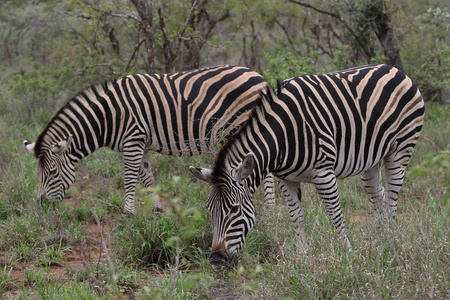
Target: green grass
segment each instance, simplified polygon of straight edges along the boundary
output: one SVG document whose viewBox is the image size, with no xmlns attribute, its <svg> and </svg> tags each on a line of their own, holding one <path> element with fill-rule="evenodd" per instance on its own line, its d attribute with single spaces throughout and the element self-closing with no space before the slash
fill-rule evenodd
<svg viewBox="0 0 450 300">
<path fill-rule="evenodd" d="M 257 213 L 256 228 L 249 234 L 239 257 L 239 263 L 234 269 L 219 273 L 214 272 L 207 261 L 212 239 L 211 221 L 205 207 L 210 188 L 190 176 L 189 166 L 212 166 L 214 153 L 199 157 L 187 158 L 172 157 L 151 153 L 150 159 L 158 187 L 153 189 L 137 188 L 137 214 L 133 219 L 123 221 L 123 231 L 111 232 L 121 215 L 124 200 L 122 156 L 107 149 L 101 150 L 80 162 L 76 181 L 69 191 L 67 199 L 62 204 L 36 203 L 36 159 L 22 146 L 22 139 L 38 136 L 39 128 L 0 124 L 0 293 L 4 299 L 160 299 L 210 299 L 218 296 L 245 299 L 448 299 L 450 282 L 449 226 L 450 212 L 447 169 L 427 164 L 426 176 L 412 171 L 413 167 L 441 155 L 449 143 L 450 109 L 429 103 L 423 131 L 407 173 L 404 185 L 399 197 L 399 217 L 386 228 L 377 229 L 371 213 L 371 207 L 359 177 L 339 181 L 340 196 L 346 222 L 347 233 L 354 249 L 348 254 L 327 218 L 323 206 L 312 185 L 302 184 L 308 246 L 304 252 L 297 249 L 297 242 L 284 200 L 277 190 L 277 206 L 268 208 L 263 205 L 263 192 L 257 191 L 254 201 Z M 169 208 L 162 212 L 153 211 L 152 204 L 156 194 Z"/>
</svg>

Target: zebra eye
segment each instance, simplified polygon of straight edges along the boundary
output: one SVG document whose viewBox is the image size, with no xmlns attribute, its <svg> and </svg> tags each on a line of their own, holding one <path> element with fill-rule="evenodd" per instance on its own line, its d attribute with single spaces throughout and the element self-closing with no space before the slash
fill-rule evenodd
<svg viewBox="0 0 450 300">
<path fill-rule="evenodd" d="M 50 170 L 49 175 L 49 176 L 53 176 L 52 177 L 56 175 L 57 173 L 57 168 L 54 168 Z"/>
<path fill-rule="evenodd" d="M 231 213 L 236 213 L 238 210 L 239 209 L 239 205 L 232 205 L 231 208 Z"/>
</svg>

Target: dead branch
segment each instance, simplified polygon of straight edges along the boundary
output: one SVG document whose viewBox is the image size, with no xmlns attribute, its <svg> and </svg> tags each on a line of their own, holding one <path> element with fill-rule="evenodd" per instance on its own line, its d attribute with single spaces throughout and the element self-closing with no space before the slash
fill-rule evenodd
<svg viewBox="0 0 450 300">
<path fill-rule="evenodd" d="M 323 10 L 301 1 L 295 0 L 288 0 L 289 2 L 308 8 L 313 10 L 321 14 L 329 15 L 330 16 L 336 19 L 344 25 L 344 26 L 350 33 L 355 39 L 360 47 L 368 58 L 370 58 L 374 56 L 374 52 L 367 48 L 365 44 L 353 30 L 349 24 L 348 24 L 344 18 L 342 18 L 338 12 L 331 12 Z"/>
<path fill-rule="evenodd" d="M 116 72 L 114 70 L 113 66 L 111 64 L 107 63 L 103 63 L 99 64 L 95 64 L 86 66 L 85 67 L 84 69 L 80 71 L 83 75 L 85 71 L 92 68 L 104 66 L 108 67 L 113 74 L 117 76 Z"/>
</svg>

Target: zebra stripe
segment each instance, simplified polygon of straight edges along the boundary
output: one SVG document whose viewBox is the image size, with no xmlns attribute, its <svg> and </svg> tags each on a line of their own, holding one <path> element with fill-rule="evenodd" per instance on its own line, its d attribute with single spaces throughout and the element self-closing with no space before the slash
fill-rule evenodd
<svg viewBox="0 0 450 300">
<path fill-rule="evenodd" d="M 420 133 L 424 117 L 424 103 L 419 91 L 412 81 L 397 69 L 386 65 L 370 65 L 327 74 L 298 76 L 284 81 L 276 96 L 269 88 L 247 122 L 220 150 L 213 170 L 190 167 L 192 171 L 198 178 L 215 184 L 208 200 L 213 222 L 213 245 L 210 260 L 213 265 L 220 266 L 229 261 L 241 246 L 256 221 L 251 196 L 264 177 L 271 172 L 275 176 L 287 201 L 290 216 L 301 246 L 305 246 L 304 212 L 301 203 L 300 182 L 313 183 L 324 204 L 329 219 L 350 250 L 351 246 L 346 234 L 337 185 L 337 179 L 361 174 L 365 188 L 370 197 L 375 216 L 379 219 L 389 216 L 394 218 L 397 210 L 397 196 L 403 182 L 405 171 Z M 381 179 L 381 166 L 384 162 L 386 181 L 384 188 Z"/>
<path fill-rule="evenodd" d="M 75 178 L 74 165 L 83 158 L 101 147 L 108 147 L 115 151 L 123 152 L 125 169 L 124 182 L 126 193 L 125 212 L 133 214 L 135 210 L 134 201 L 138 173 L 146 187 L 154 185 L 154 179 L 147 152 L 154 151 L 167 155 L 190 156 L 204 153 L 233 133 L 246 120 L 260 93 L 267 85 L 262 76 L 247 68 L 226 65 L 190 71 L 170 74 L 154 75 L 142 74 L 130 75 L 106 84 L 89 87 L 74 97 L 63 107 L 56 114 L 39 136 L 35 144 L 27 141 L 24 142 L 29 150 L 34 150 L 36 156 L 39 160 L 38 167 L 39 185 L 38 198 L 45 196 L 50 199 L 60 201 Z"/>
</svg>

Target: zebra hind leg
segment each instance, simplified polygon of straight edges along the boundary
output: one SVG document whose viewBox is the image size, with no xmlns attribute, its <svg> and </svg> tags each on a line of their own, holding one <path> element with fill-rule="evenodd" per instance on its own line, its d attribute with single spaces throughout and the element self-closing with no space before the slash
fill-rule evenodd
<svg viewBox="0 0 450 300">
<path fill-rule="evenodd" d="M 352 247 L 348 238 L 345 231 L 345 222 L 340 202 L 336 176 L 332 170 L 328 170 L 323 173 L 317 176 L 314 183 L 317 191 L 323 202 L 325 207 L 326 213 L 331 223 L 336 229 L 338 234 L 344 242 L 347 250 L 351 252 Z"/>
<path fill-rule="evenodd" d="M 397 212 L 397 204 L 398 194 L 403 184 L 406 168 L 409 162 L 412 153 L 412 149 L 410 148 L 402 152 L 393 154 L 388 156 L 384 158 L 385 176 L 385 188 L 386 194 L 385 209 L 387 216 L 391 219 L 395 219 Z"/>
<path fill-rule="evenodd" d="M 299 240 L 299 244 L 298 245 L 300 250 L 305 250 L 306 248 L 305 220 L 304 215 L 304 211 L 301 202 L 301 191 L 299 183 L 285 182 L 287 181 L 280 180 L 279 183 L 280 188 L 283 193 L 287 203 L 289 211 L 290 216 L 294 226 L 294 229 Z"/>
<path fill-rule="evenodd" d="M 374 214 L 378 227 L 382 224 L 382 220 L 385 214 L 384 207 L 384 200 L 385 196 L 384 189 L 382 182 L 381 169 L 381 162 L 380 162 L 371 168 L 361 173 L 361 177 L 366 191 L 370 198 Z"/>
</svg>

